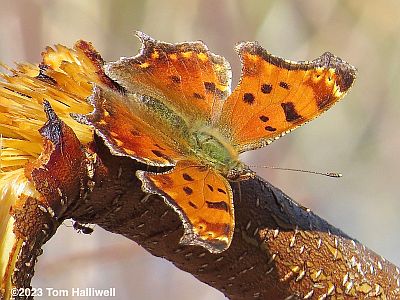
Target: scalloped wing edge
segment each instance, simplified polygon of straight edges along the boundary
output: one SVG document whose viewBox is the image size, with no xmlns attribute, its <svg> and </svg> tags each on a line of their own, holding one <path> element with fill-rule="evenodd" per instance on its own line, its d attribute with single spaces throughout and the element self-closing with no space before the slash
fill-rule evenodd
<svg viewBox="0 0 400 300">
<path fill-rule="evenodd" d="M 272 54 L 262 47 L 258 42 L 254 41 L 255 42 L 243 42 L 239 43 L 235 46 L 235 50 L 239 55 L 242 66 L 241 79 L 243 75 L 243 66 L 244 68 L 242 52 L 249 49 L 248 53 L 253 53 L 258 55 L 268 62 L 276 66 L 290 70 L 307 70 L 320 67 L 331 68 L 338 70 L 338 74 L 342 76 L 343 81 L 339 82 L 339 87 L 344 89 L 341 92 L 349 90 L 353 84 L 356 77 L 357 69 L 346 61 L 329 52 L 325 52 L 318 57 L 310 61 L 307 60 L 303 61 L 296 61 L 288 60 Z M 239 85 L 241 81 L 239 81 Z"/>
<path fill-rule="evenodd" d="M 208 242 L 200 238 L 200 236 L 193 231 L 191 223 L 185 215 L 179 206 L 175 205 L 171 200 L 168 200 L 172 198 L 165 193 L 161 191 L 151 182 L 145 177 L 145 173 L 156 174 L 168 174 L 174 171 L 173 169 L 166 172 L 162 173 L 149 172 L 141 170 L 136 171 L 136 176 L 141 180 L 142 184 L 141 188 L 143 192 L 151 194 L 155 194 L 160 196 L 168 206 L 172 208 L 179 216 L 182 222 L 184 230 L 184 233 L 180 240 L 180 244 L 187 245 L 200 246 L 206 249 L 211 253 L 216 254 L 220 253 L 228 249 L 232 241 L 235 225 L 235 219 L 231 233 L 226 242 L 219 240 L 214 240 L 214 242 Z M 232 189 L 228 183 L 227 187 L 231 196 L 232 210 L 234 216 L 233 194 Z"/>
<path fill-rule="evenodd" d="M 224 93 L 222 104 L 230 96 L 232 89 L 232 70 L 229 61 L 223 56 L 213 53 L 204 42 L 200 40 L 189 42 L 187 41 L 175 43 L 170 43 L 155 39 L 143 32 L 139 31 L 135 31 L 135 35 L 140 40 L 141 44 L 139 52 L 134 56 L 128 57 L 122 56 L 117 61 L 104 64 L 104 71 L 106 75 L 122 87 L 124 85 L 116 78 L 114 78 L 112 69 L 114 65 L 125 64 L 134 60 L 138 61 L 142 58 L 147 56 L 147 52 L 151 51 L 152 48 L 158 45 L 163 45 L 167 49 L 176 49 L 180 47 L 189 51 L 194 50 L 190 47 L 194 45 L 209 55 L 212 62 L 218 65 L 223 65 L 226 70 L 226 77 L 222 80 L 227 83 L 226 91 L 220 91 Z M 222 107 L 213 104 L 211 111 L 211 121 L 213 124 L 218 121 Z M 144 91 L 138 90 L 139 93 L 146 93 L 146 88 Z"/>
</svg>

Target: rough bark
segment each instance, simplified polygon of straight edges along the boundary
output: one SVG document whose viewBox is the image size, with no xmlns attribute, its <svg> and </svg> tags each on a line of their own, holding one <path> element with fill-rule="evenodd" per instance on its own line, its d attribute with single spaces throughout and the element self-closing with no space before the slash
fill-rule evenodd
<svg viewBox="0 0 400 300">
<path fill-rule="evenodd" d="M 400 297 L 398 268 L 310 211 L 299 205 L 275 187 L 259 178 L 242 182 L 233 186 L 235 196 L 236 228 L 233 242 L 229 249 L 221 254 L 212 254 L 200 247 L 178 245 L 183 231 L 179 218 L 159 197 L 153 196 L 148 197 L 141 192 L 139 182 L 134 175 L 135 169 L 143 167 L 126 158 L 111 156 L 100 140 L 96 139 L 97 154 L 101 161 L 102 172 L 95 177 L 96 185 L 86 204 L 67 216 L 83 222 L 92 222 L 112 232 L 121 234 L 138 243 L 155 256 L 162 257 L 171 261 L 179 268 L 192 274 L 200 280 L 218 289 L 231 299 L 324 299 L 329 296 L 338 299 L 378 297 L 384 299 L 396 299 Z"/>
</svg>

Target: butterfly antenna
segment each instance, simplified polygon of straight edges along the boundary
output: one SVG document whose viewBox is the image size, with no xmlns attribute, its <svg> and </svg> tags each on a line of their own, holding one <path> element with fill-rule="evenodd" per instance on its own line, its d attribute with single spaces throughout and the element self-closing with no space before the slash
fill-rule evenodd
<svg viewBox="0 0 400 300">
<path fill-rule="evenodd" d="M 306 170 L 290 168 L 286 168 L 271 166 L 250 166 L 248 167 L 259 168 L 264 168 L 280 170 L 291 171 L 305 173 L 320 175 L 321 175 L 333 178 L 338 178 L 342 177 L 342 175 L 341 173 L 331 172 L 321 172 Z"/>
</svg>

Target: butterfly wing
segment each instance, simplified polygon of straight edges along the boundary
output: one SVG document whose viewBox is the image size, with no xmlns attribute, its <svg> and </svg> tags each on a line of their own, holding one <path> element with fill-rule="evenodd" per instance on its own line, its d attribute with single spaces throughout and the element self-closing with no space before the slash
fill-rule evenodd
<svg viewBox="0 0 400 300">
<path fill-rule="evenodd" d="M 158 194 L 164 198 L 166 203 L 172 207 L 179 215 L 183 222 L 184 226 L 184 234 L 181 240 L 181 244 L 197 245 L 201 245 L 213 253 L 218 253 L 227 249 L 231 243 L 234 227 L 234 216 L 233 197 L 231 188 L 226 179 L 209 167 L 200 166 L 194 161 L 187 160 L 178 162 L 174 169 L 165 173 L 154 173 L 143 171 L 137 171 L 137 175 L 143 183 L 142 188 L 146 192 Z"/>
<path fill-rule="evenodd" d="M 241 152 L 262 147 L 290 131 L 318 116 L 325 111 L 344 96 L 354 82 L 356 72 L 355 68 L 330 53 L 326 53 L 311 62 L 290 62 L 274 56 L 270 54 L 255 42 L 245 42 L 238 45 L 237 50 L 242 60 L 242 74 L 240 83 L 224 104 L 219 125 L 222 131 L 230 138 L 236 149 Z"/>
<path fill-rule="evenodd" d="M 105 143 L 113 154 L 117 155 L 130 157 L 140 162 L 155 166 L 173 166 L 177 160 L 183 156 L 181 146 L 173 143 L 172 139 L 168 139 L 163 132 L 157 129 L 163 127 L 149 125 L 157 123 L 150 114 L 146 115 L 146 111 L 138 103 L 135 99 L 134 95 L 127 96 L 117 91 L 98 86 L 95 87 L 89 101 L 94 107 L 93 113 L 86 115 L 73 115 L 74 118 L 80 122 L 94 127 L 96 133 L 104 139 Z M 147 119 L 142 117 L 147 116 Z"/>
<path fill-rule="evenodd" d="M 201 41 L 172 44 L 156 41 L 143 33 L 139 32 L 137 34 L 142 43 L 142 49 L 137 56 L 129 58 L 122 58 L 118 61 L 107 65 L 105 71 L 107 75 L 129 91 L 135 91 L 140 94 L 152 97 L 161 101 L 175 111 L 185 117 L 188 123 L 201 121 L 206 124 L 210 123 L 214 111 L 220 112 L 223 101 L 230 92 L 231 75 L 230 66 L 224 58 L 211 53 Z"/>
</svg>

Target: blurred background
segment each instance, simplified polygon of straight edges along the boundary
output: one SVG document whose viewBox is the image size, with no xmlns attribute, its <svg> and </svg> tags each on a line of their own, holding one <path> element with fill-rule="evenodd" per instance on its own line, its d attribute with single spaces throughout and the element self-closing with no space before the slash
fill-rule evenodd
<svg viewBox="0 0 400 300">
<path fill-rule="evenodd" d="M 203 40 L 213 52 L 223 55 L 231 62 L 236 85 L 240 72 L 239 60 L 233 50 L 234 43 L 244 40 L 257 40 L 273 54 L 293 60 L 312 60 L 327 50 L 356 66 L 359 71 L 357 80 L 349 95 L 340 103 L 323 116 L 288 135 L 264 149 L 250 153 L 243 159 L 250 164 L 269 165 L 310 170 L 343 172 L 344 176 L 340 179 L 274 170 L 258 170 L 259 174 L 299 202 L 400 267 L 400 217 L 399 184 L 400 162 L 400 0 L 321 1 L 265 0 L 252 1 L 172 0 L 168 1 L 96 0 L 26 0 L 12 1 L 0 0 L 0 60 L 8 65 L 16 61 L 39 62 L 41 52 L 45 46 L 60 43 L 70 46 L 78 39 L 90 40 L 107 61 L 116 60 L 121 56 L 132 56 L 137 53 L 139 45 L 133 30 L 141 30 L 157 39 L 171 42 Z M 131 241 L 119 236 L 108 233 L 97 227 L 91 236 L 76 233 L 67 221 L 47 244 L 37 266 L 32 286 L 61 288 L 80 287 L 108 288 L 116 287 L 118 299 L 224 299 L 223 295 L 173 266 L 165 260 L 153 257 Z"/>
</svg>

